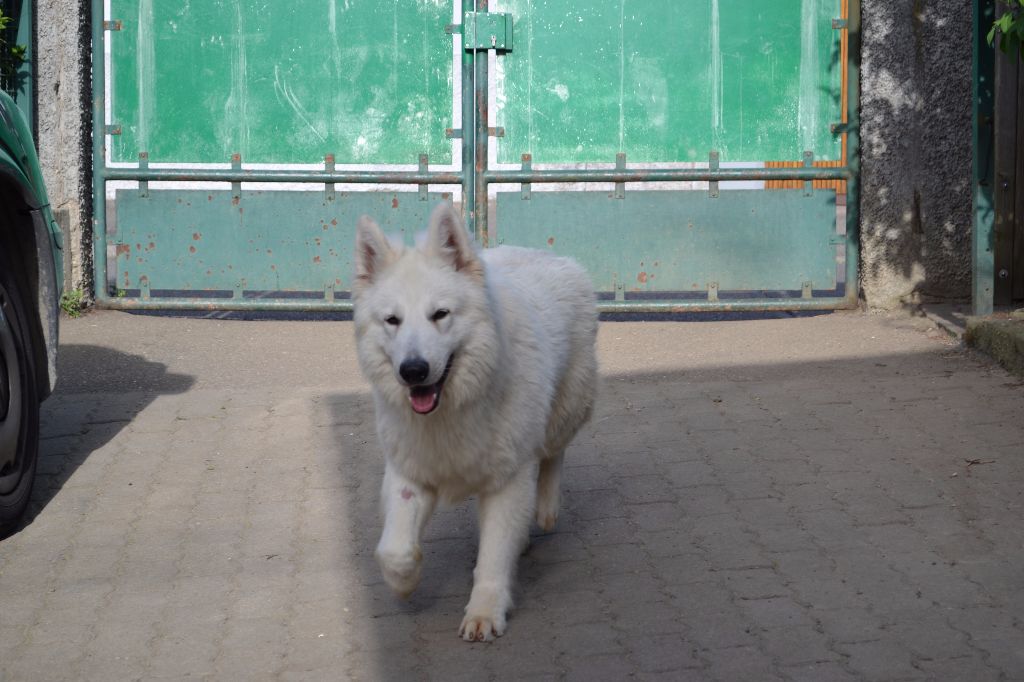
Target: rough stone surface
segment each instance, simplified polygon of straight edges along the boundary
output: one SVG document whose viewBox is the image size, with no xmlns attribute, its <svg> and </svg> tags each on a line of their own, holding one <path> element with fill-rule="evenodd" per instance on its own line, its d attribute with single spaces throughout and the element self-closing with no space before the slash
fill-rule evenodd
<svg viewBox="0 0 1024 682">
<path fill-rule="evenodd" d="M 1024 378 L 1024 319 L 1011 319 L 969 318 L 964 338 L 966 343 L 993 356 L 1002 366 L 1012 373 Z"/>
<path fill-rule="evenodd" d="M 861 89 L 862 180 L 861 185 L 861 291 L 869 307 L 890 309 L 929 298 L 968 298 L 970 289 L 971 177 L 971 3 L 960 0 L 940 0 L 925 3 L 918 0 L 867 0 L 863 1 Z"/>
<path fill-rule="evenodd" d="M 88 295 L 92 290 L 92 269 L 91 104 L 91 43 L 90 22 L 91 2 L 87 0 L 37 0 L 36 7 L 35 68 L 37 103 L 37 138 L 41 167 L 55 218 L 64 232 L 65 260 L 64 286 L 66 290 L 81 289 Z"/>
<path fill-rule="evenodd" d="M 603 323 L 598 337 L 603 380 L 595 415 L 568 452 L 563 512 L 555 532 L 535 535 L 519 566 L 517 601 L 506 635 L 493 644 L 466 644 L 455 636 L 471 580 L 476 537 L 472 502 L 441 510 L 428 528 L 423 584 L 407 603 L 390 595 L 371 556 L 380 527 L 377 505 L 381 469 L 368 389 L 356 371 L 350 323 L 189 320 L 100 312 L 64 323 L 59 389 L 44 406 L 41 471 L 26 527 L 0 542 L 0 680 L 238 679 L 299 680 L 479 679 L 624 680 L 1011 680 L 1024 678 L 1021 495 L 1024 484 L 1024 394 L 1018 380 L 919 320 L 851 314 L 751 321 Z"/>
</svg>

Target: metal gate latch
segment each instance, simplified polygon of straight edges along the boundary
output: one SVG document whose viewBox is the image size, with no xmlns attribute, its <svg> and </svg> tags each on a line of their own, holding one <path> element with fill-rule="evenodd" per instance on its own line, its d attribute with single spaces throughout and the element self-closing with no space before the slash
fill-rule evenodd
<svg viewBox="0 0 1024 682">
<path fill-rule="evenodd" d="M 511 51 L 513 43 L 513 21 L 511 13 L 498 13 L 469 11 L 465 13 L 462 28 L 464 49 L 470 51 L 488 50 L 493 49 L 505 52 Z"/>
</svg>

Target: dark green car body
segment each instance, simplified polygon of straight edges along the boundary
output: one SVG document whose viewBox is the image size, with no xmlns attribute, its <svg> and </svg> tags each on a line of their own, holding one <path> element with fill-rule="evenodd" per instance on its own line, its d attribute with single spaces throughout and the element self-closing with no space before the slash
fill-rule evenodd
<svg viewBox="0 0 1024 682">
<path fill-rule="evenodd" d="M 39 403 L 51 394 L 57 378 L 56 365 L 59 311 L 63 267 L 62 234 L 53 217 L 31 133 L 14 101 L 6 94 L 0 91 L 0 537 L 14 527 L 27 505 L 35 473 L 39 434 Z"/>
</svg>

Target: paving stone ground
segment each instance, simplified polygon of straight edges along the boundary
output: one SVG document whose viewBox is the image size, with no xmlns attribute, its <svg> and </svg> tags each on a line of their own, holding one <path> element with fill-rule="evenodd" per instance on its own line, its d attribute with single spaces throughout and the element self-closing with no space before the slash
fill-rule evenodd
<svg viewBox="0 0 1024 682">
<path fill-rule="evenodd" d="M 521 562 L 517 602 L 505 636 L 493 644 L 466 644 L 455 636 L 471 581 L 476 532 L 473 502 L 440 511 L 427 531 L 424 579 L 411 601 L 398 601 L 387 591 L 371 555 L 380 528 L 377 500 L 381 469 L 368 390 L 356 371 L 350 323 L 176 319 L 101 312 L 63 323 L 60 389 L 44 406 L 40 474 L 27 524 L 0 544 L 0 679 L 5 680 L 420 680 L 1024 680 L 1024 384 L 917 319 L 845 314 L 786 319 L 698 322 L 602 322 L 600 337 L 603 382 L 594 419 L 570 447 L 564 481 L 564 510 L 555 532 L 535 535 Z"/>
</svg>

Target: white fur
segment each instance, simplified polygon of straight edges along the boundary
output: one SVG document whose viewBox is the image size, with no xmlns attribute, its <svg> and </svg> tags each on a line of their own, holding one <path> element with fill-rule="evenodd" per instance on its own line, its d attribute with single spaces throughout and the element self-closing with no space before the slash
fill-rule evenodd
<svg viewBox="0 0 1024 682">
<path fill-rule="evenodd" d="M 354 320 L 360 366 L 374 388 L 378 436 L 387 459 L 381 500 L 386 521 L 376 553 L 387 583 L 403 596 L 415 589 L 420 573 L 422 532 L 437 500 L 454 501 L 479 495 L 480 543 L 474 585 L 459 633 L 467 640 L 487 640 L 504 632 L 517 558 L 526 545 L 531 518 L 548 531 L 555 525 L 559 506 L 559 480 L 564 449 L 592 412 L 597 374 L 595 343 L 597 321 L 592 284 L 579 264 L 546 252 L 505 246 L 476 253 L 455 211 L 447 203 L 434 211 L 425 241 L 413 250 L 390 244 L 372 220 L 361 219 L 357 234 Z M 454 357 L 436 409 L 427 415 L 413 411 L 408 388 L 398 372 L 402 361 L 416 356 L 429 362 L 428 384 L 440 380 L 449 356 Z M 440 308 L 450 312 L 441 319 L 431 319 Z"/>
</svg>

